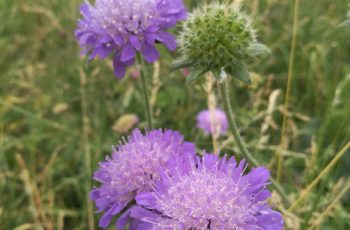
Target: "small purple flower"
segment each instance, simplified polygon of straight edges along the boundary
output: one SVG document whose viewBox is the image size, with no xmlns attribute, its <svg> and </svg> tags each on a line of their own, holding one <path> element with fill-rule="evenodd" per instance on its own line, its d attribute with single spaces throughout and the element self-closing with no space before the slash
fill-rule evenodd
<svg viewBox="0 0 350 230">
<path fill-rule="evenodd" d="M 131 212 L 131 216 L 153 226 L 144 229 L 160 229 L 177 229 L 181 230 L 194 229 L 232 230 L 236 229 L 279 230 L 283 228 L 284 223 L 281 214 L 271 209 L 266 200 L 271 196 L 270 192 L 265 188 L 269 183 L 269 171 L 262 167 L 254 168 L 248 173 L 244 174 L 247 166 L 245 161 L 241 161 L 238 165 L 233 157 L 227 160 L 226 157 L 219 159 L 218 156 L 206 154 L 202 159 L 198 158 L 194 160 L 189 159 L 185 160 L 174 159 L 167 169 L 162 172 L 160 180 L 153 191 L 141 193 L 136 196 L 136 200 L 139 206 L 135 206 Z"/>
<path fill-rule="evenodd" d="M 155 42 L 161 42 L 171 51 L 175 50 L 177 46 L 175 39 L 170 33 L 165 30 L 175 26 L 177 22 L 186 18 L 187 12 L 182 0 L 97 0 L 94 7 L 87 1 L 81 5 L 80 10 L 83 17 L 78 23 L 78 28 L 75 32 L 75 36 L 84 50 L 83 54 L 90 53 L 89 58 L 92 59 L 98 55 L 102 60 L 112 53 L 114 54 L 114 59 L 113 63 L 115 75 L 120 78 L 124 77 L 126 67 L 132 65 L 135 60 L 136 53 L 140 51 L 147 63 L 152 63 L 158 59 L 159 53 L 155 47 Z"/>
<path fill-rule="evenodd" d="M 149 191 L 154 187 L 156 182 L 160 179 L 159 170 L 166 165 L 167 161 L 173 157 L 179 157 L 183 155 L 195 156 L 195 147 L 192 143 L 184 142 L 183 137 L 180 133 L 169 130 L 153 130 L 144 135 L 137 128 L 125 143 L 118 146 L 113 152 L 112 156 L 106 158 L 106 161 L 100 163 L 100 167 L 94 174 L 94 179 L 102 184 L 99 187 L 92 190 L 90 194 L 91 199 L 95 201 L 98 211 L 104 213 L 99 222 L 100 228 L 107 228 L 113 217 L 122 212 L 123 213 L 116 223 L 117 228 L 122 230 L 129 220 L 130 209 L 128 209 L 137 194 L 145 191 Z M 130 225 L 130 229 L 137 229 L 132 227 L 140 224 L 138 220 L 131 220 Z M 146 225 L 145 223 L 140 223 Z"/>
<path fill-rule="evenodd" d="M 200 112 L 197 116 L 197 127 L 201 129 L 207 134 L 213 134 L 216 136 L 220 136 L 218 135 L 223 134 L 227 131 L 228 127 L 228 123 L 227 118 L 225 112 L 220 109 L 215 108 L 212 112 L 208 110 L 204 110 Z"/>
</svg>

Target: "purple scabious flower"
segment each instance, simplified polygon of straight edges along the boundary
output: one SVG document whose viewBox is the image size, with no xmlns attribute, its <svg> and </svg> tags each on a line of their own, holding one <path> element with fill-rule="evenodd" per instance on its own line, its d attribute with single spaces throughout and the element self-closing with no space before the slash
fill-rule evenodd
<svg viewBox="0 0 350 230">
<path fill-rule="evenodd" d="M 89 59 L 99 56 L 102 59 L 106 58 L 109 54 L 114 53 L 114 58 L 113 63 L 115 75 L 120 78 L 124 77 L 126 67 L 134 64 L 136 53 L 140 51 L 147 63 L 152 63 L 158 59 L 159 53 L 155 47 L 155 42 L 161 42 L 171 51 L 175 50 L 177 45 L 174 37 L 166 30 L 175 26 L 177 22 L 186 18 L 187 12 L 182 0 L 97 0 L 94 6 L 87 1 L 81 5 L 80 10 L 83 18 L 79 20 L 77 29 L 75 35 L 83 50 L 83 54 L 90 53 Z"/>
<path fill-rule="evenodd" d="M 225 112 L 220 109 L 217 108 L 211 111 L 207 110 L 205 110 L 201 111 L 197 116 L 197 127 L 201 129 L 207 134 L 213 134 L 217 136 L 226 132 L 228 128 L 228 121 Z"/>
<path fill-rule="evenodd" d="M 140 130 L 136 129 L 124 144 L 120 144 L 118 147 L 113 149 L 113 154 L 104 161 L 99 164 L 99 168 L 94 174 L 94 179 L 102 184 L 98 187 L 93 189 L 90 194 L 91 199 L 95 201 L 97 207 L 99 212 L 105 212 L 99 221 L 100 228 L 107 228 L 114 217 L 119 213 L 124 212 L 116 223 L 117 229 L 124 229 L 125 225 L 129 222 L 130 207 L 136 195 L 141 192 L 149 191 L 154 187 L 156 182 L 160 179 L 159 170 L 166 165 L 168 160 L 173 157 L 179 157 L 185 155 L 195 157 L 195 147 L 192 143 L 184 142 L 183 136 L 179 132 L 168 130 L 153 130 L 143 135 Z M 136 229 L 140 222 L 136 220 L 131 220 L 129 229 Z"/>
<path fill-rule="evenodd" d="M 153 226 L 143 229 L 174 229 L 185 230 L 189 229 L 238 230 L 246 230 L 250 229 L 259 230 L 279 230 L 283 228 L 284 223 L 281 214 L 271 209 L 266 200 L 270 197 L 270 193 L 266 187 L 269 183 L 269 171 L 262 167 L 254 168 L 248 173 L 244 173 L 247 166 L 244 160 L 238 164 L 233 157 L 227 160 L 226 157 L 219 159 L 218 156 L 206 154 L 202 159 L 198 158 L 194 160 L 180 160 L 174 159 L 165 171 L 161 175 L 161 179 L 157 184 L 154 190 L 138 194 L 136 200 L 139 206 L 134 207 L 131 212 L 131 216 Z"/>
</svg>

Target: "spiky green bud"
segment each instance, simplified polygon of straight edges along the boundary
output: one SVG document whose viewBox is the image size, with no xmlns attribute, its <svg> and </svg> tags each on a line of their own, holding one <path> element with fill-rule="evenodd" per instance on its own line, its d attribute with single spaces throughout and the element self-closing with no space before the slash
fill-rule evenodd
<svg viewBox="0 0 350 230">
<path fill-rule="evenodd" d="M 223 70 L 236 78 L 249 84 L 249 75 L 246 69 L 246 61 L 258 55 L 270 51 L 266 46 L 257 42 L 255 30 L 252 26 L 251 19 L 245 14 L 241 12 L 239 8 L 229 5 L 214 3 L 195 10 L 190 16 L 188 20 L 184 23 L 182 31 L 179 38 L 179 45 L 182 56 L 172 64 L 173 69 L 188 67 L 192 68 L 190 79 L 191 81 L 206 72 L 211 71 L 218 77 Z"/>
</svg>

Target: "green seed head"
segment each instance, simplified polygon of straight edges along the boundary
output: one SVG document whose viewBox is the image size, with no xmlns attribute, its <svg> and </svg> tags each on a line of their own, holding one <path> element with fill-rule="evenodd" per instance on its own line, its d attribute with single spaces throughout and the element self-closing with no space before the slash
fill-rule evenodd
<svg viewBox="0 0 350 230">
<path fill-rule="evenodd" d="M 245 62 L 251 58 L 257 55 L 257 52 L 262 52 L 262 48 L 268 51 L 268 48 L 258 43 L 257 44 L 255 31 L 252 26 L 251 19 L 237 8 L 230 5 L 225 5 L 217 3 L 213 3 L 196 10 L 191 14 L 188 20 L 184 23 L 182 32 L 179 38 L 179 47 L 182 54 L 181 58 L 174 63 L 175 68 L 177 67 L 192 66 L 193 71 L 197 76 L 208 71 L 212 71 L 219 74 L 222 69 L 228 73 L 233 74 L 238 71 L 242 72 L 243 67 L 245 72 Z M 259 51 L 256 49 L 252 50 L 252 46 L 259 46 Z"/>
</svg>

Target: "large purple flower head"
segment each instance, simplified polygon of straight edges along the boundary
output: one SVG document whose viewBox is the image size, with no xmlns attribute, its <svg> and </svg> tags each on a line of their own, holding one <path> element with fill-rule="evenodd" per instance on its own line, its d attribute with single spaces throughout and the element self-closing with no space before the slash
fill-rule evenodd
<svg viewBox="0 0 350 230">
<path fill-rule="evenodd" d="M 130 215 L 153 226 L 145 229 L 174 229 L 185 230 L 189 229 L 238 230 L 246 230 L 250 229 L 259 230 L 278 230 L 283 228 L 283 220 L 281 214 L 271 209 L 266 200 L 270 196 L 270 192 L 266 188 L 269 177 L 269 171 L 262 167 L 254 168 L 248 173 L 244 174 L 246 167 L 245 161 L 241 161 L 238 165 L 233 157 L 227 160 L 226 158 L 219 159 L 217 156 L 207 154 L 201 159 L 183 161 L 175 160 L 169 165 L 168 169 L 161 174 L 161 179 L 153 191 L 141 193 L 136 197 L 137 203 L 141 206 L 134 207 Z"/>
<path fill-rule="evenodd" d="M 155 47 L 155 42 L 161 42 L 170 50 L 176 50 L 176 43 L 174 37 L 165 30 L 174 27 L 177 22 L 186 18 L 187 13 L 182 0 L 97 0 L 94 6 L 87 1 L 80 7 L 80 11 L 83 17 L 78 23 L 78 28 L 75 32 L 76 37 L 85 53 L 90 53 L 89 59 L 93 59 L 96 55 L 102 59 L 106 58 L 110 53 L 114 53 L 114 72 L 117 77 L 124 77 L 126 67 L 134 63 L 137 51 L 141 52 L 146 62 L 151 63 L 158 59 L 159 53 Z"/>
<path fill-rule="evenodd" d="M 116 224 L 122 230 L 128 221 L 130 210 L 126 210 L 138 193 L 151 190 L 155 185 L 156 182 L 160 179 L 159 170 L 166 165 L 167 161 L 171 158 L 186 155 L 194 157 L 195 153 L 195 145 L 183 141 L 183 136 L 176 132 L 169 130 L 154 130 L 143 135 L 137 128 L 125 143 L 120 145 L 114 149 L 111 157 L 107 157 L 106 161 L 100 163 L 99 169 L 94 174 L 94 179 L 102 184 L 99 187 L 92 190 L 90 196 L 95 202 L 99 212 L 105 212 L 99 222 L 99 226 L 103 228 L 108 227 L 113 217 L 125 209 L 124 213 L 119 219 Z"/>
<path fill-rule="evenodd" d="M 197 114 L 197 127 L 201 129 L 207 134 L 213 134 L 216 136 L 220 136 L 218 135 L 223 134 L 227 131 L 228 127 L 228 121 L 225 112 L 220 109 L 216 108 L 211 111 L 209 110 L 204 110 Z"/>
</svg>

